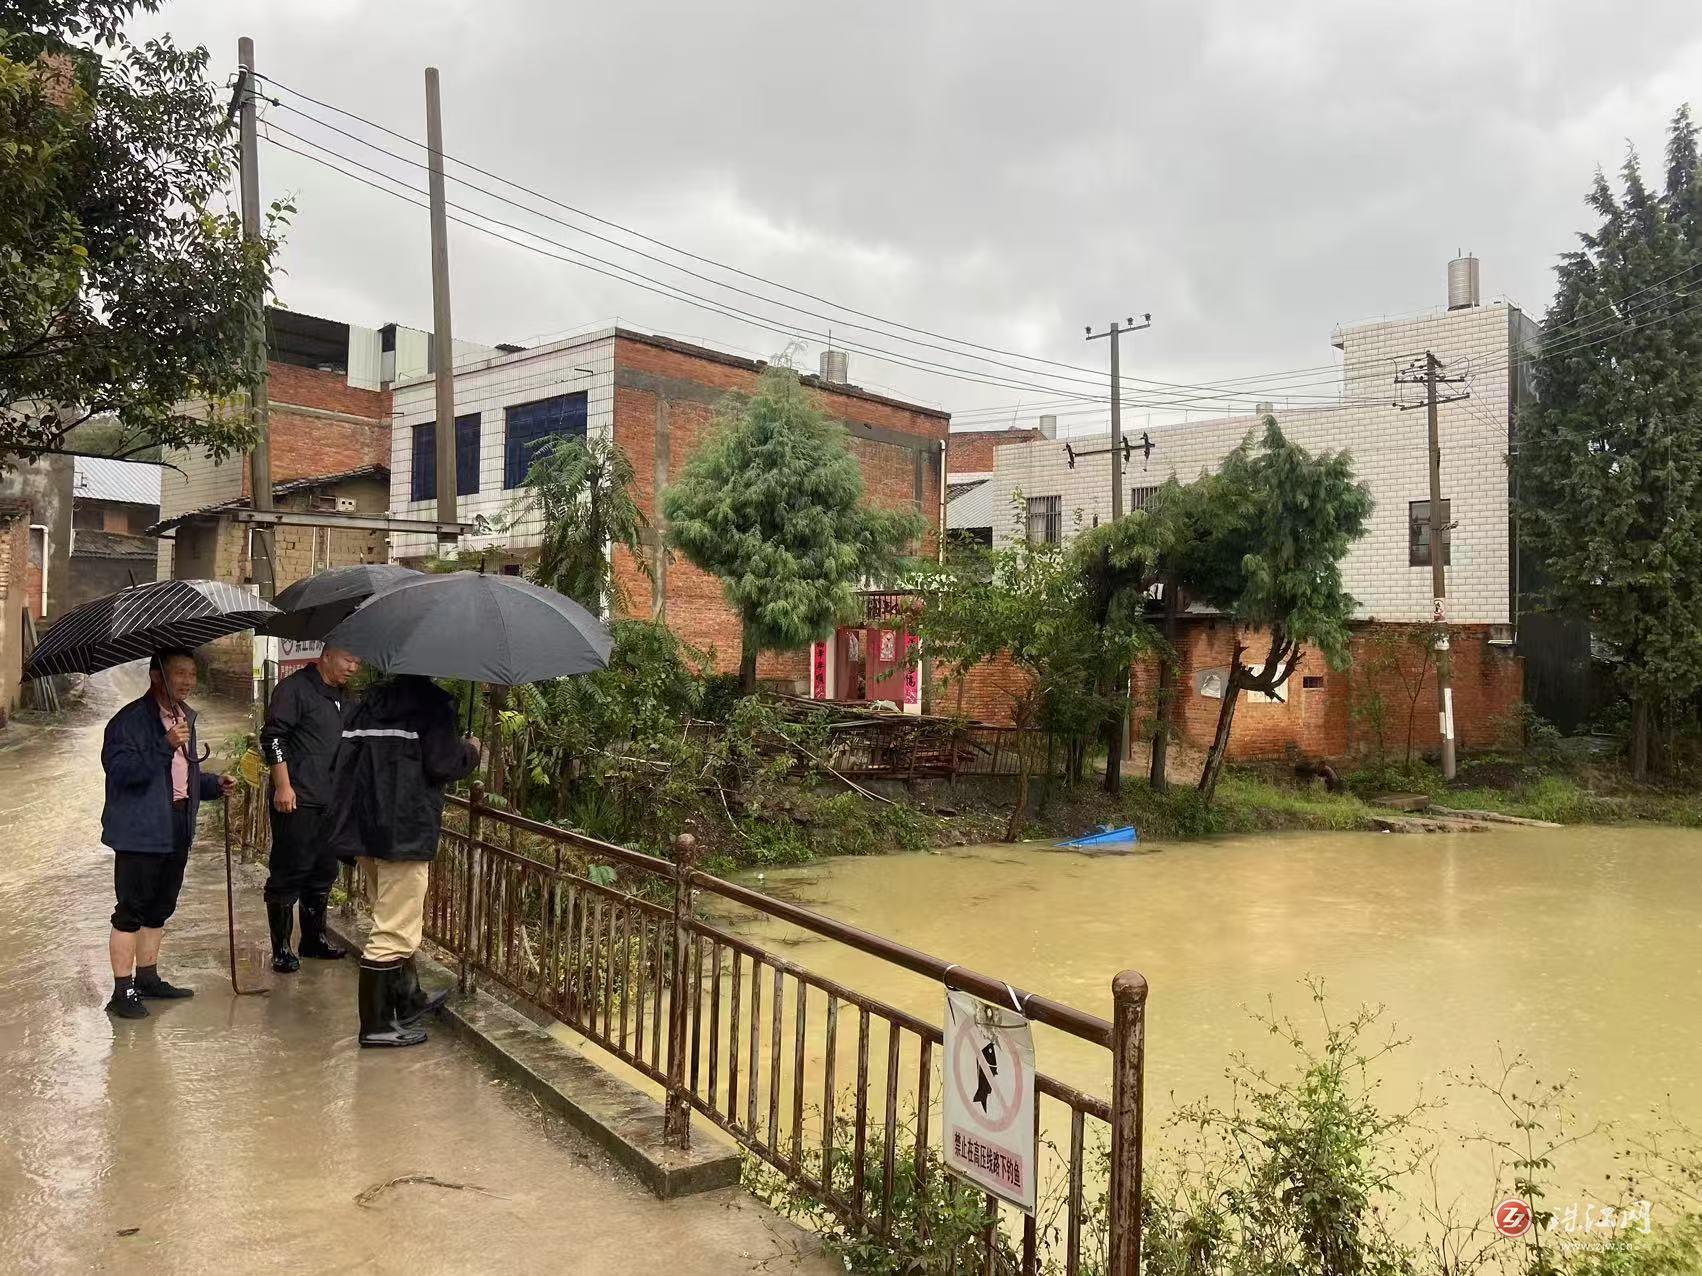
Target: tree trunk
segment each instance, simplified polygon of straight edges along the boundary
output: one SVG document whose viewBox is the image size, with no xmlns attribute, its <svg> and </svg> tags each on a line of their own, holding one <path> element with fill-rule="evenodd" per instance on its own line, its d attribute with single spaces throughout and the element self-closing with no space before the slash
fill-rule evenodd
<svg viewBox="0 0 1702 1276">
<path fill-rule="evenodd" d="M 1155 726 L 1151 744 L 1149 779 L 1152 788 L 1161 792 L 1167 790 L 1167 755 L 1170 730 L 1171 704 L 1175 697 L 1177 655 L 1175 647 L 1179 604 L 1178 588 L 1172 580 L 1164 583 L 1164 601 L 1165 609 L 1164 632 L 1166 650 L 1161 657 L 1156 697 Z"/>
<path fill-rule="evenodd" d="M 757 647 L 748 628 L 743 630 L 741 636 L 740 685 L 741 695 L 753 695 L 757 688 L 756 675 Z"/>
<path fill-rule="evenodd" d="M 1631 746 L 1631 762 L 1632 778 L 1640 783 L 1648 779 L 1649 769 L 1650 706 L 1646 697 L 1639 696 L 1633 699 L 1632 705 Z"/>
<path fill-rule="evenodd" d="M 1226 685 L 1213 744 L 1204 765 L 1197 790 L 1208 804 L 1212 801 L 1224 765 L 1233 720 L 1241 691 L 1233 666 Z"/>
<path fill-rule="evenodd" d="M 1115 679 L 1111 697 L 1117 711 L 1108 723 L 1105 735 L 1107 756 L 1104 790 L 1109 795 L 1119 795 L 1121 790 L 1124 734 L 1129 714 L 1129 674 L 1127 668 L 1122 668 Z"/>
<path fill-rule="evenodd" d="M 1030 780 L 1032 746 L 1025 742 L 1026 732 L 1018 736 L 1019 769 L 1016 795 L 1006 831 L 1005 842 L 1015 842 L 1019 840 L 1027 805 Z"/>
</svg>

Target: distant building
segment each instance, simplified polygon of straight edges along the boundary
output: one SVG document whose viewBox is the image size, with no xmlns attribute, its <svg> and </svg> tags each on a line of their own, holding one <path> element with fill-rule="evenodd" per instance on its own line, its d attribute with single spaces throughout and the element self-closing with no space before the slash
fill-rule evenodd
<svg viewBox="0 0 1702 1276">
<path fill-rule="evenodd" d="M 385 515 L 389 504 L 391 383 L 429 373 L 435 354 L 429 334 L 395 325 L 372 329 L 273 308 L 268 311 L 270 462 L 276 508 L 309 512 Z M 167 452 L 159 499 L 159 520 L 147 530 L 157 541 L 161 578 L 207 578 L 248 585 L 255 582 L 253 526 L 231 516 L 253 507 L 247 455 L 237 454 L 217 463 L 200 448 Z M 278 589 L 327 566 L 390 560 L 392 548 L 384 531 L 320 527 L 281 527 L 274 534 L 274 575 Z M 242 694 L 251 684 L 254 668 L 253 644 L 245 634 L 208 645 L 209 678 L 221 689 Z M 457 361 L 493 354 L 491 347 L 456 342 Z"/>
<path fill-rule="evenodd" d="M 1013 444 L 1056 437 L 1056 416 L 1041 416 L 1036 427 L 1011 427 L 998 430 L 964 431 L 952 432 L 948 444 L 948 486 L 947 531 L 952 540 L 989 548 L 993 542 L 993 526 L 1001 517 L 1009 519 L 1009 510 L 995 510 L 986 485 L 993 476 L 996 449 Z"/>
<path fill-rule="evenodd" d="M 1470 372 L 1470 397 L 1441 407 L 1444 552 L 1449 556 L 1447 620 L 1452 627 L 1456 729 L 1463 746 L 1491 744 L 1504 732 L 1521 697 L 1521 666 L 1512 649 L 1518 603 L 1517 547 L 1512 533 L 1508 456 L 1514 417 L 1531 390 L 1521 370 L 1540 333 L 1536 324 L 1505 300 L 1481 305 L 1474 290 L 1449 309 L 1343 326 L 1331 336 L 1344 361 L 1340 403 L 1268 406 L 1288 438 L 1310 449 L 1350 452 L 1376 503 L 1368 535 L 1351 548 L 1343 565 L 1344 585 L 1359 602 L 1355 665 L 1337 673 L 1310 652 L 1277 701 L 1253 695 L 1237 715 L 1230 750 L 1239 757 L 1298 751 L 1325 756 L 1344 754 L 1367 743 L 1349 712 L 1355 700 L 1380 691 L 1362 655 L 1372 633 L 1429 623 L 1433 604 L 1428 538 L 1430 514 L 1425 412 L 1398 410 L 1396 372 L 1430 349 L 1454 371 Z M 1111 515 L 1109 455 L 1071 461 L 1062 443 L 1040 440 L 997 448 L 990 480 L 977 492 L 994 511 L 1022 510 L 1024 518 L 994 518 L 995 543 L 1017 535 L 1062 542 Z M 1185 482 L 1212 468 L 1260 426 L 1261 412 L 1152 429 L 1150 457 L 1137 450 L 1124 469 L 1124 509 L 1135 510 L 1170 476 Z M 1190 744 L 1209 744 L 1235 635 L 1227 623 L 1193 608 L 1188 619 L 1178 724 Z M 1007 701 L 992 670 L 966 696 L 971 712 L 995 714 Z M 1419 741 L 1429 748 L 1439 739 L 1433 675 L 1417 720 Z M 1074 451 L 1109 449 L 1109 436 L 1070 438 Z"/>
<path fill-rule="evenodd" d="M 79 456 L 74 458 L 71 512 L 72 532 L 67 604 L 73 606 L 125 587 L 156 580 L 158 568 L 157 542 L 145 532 L 159 517 L 160 468 L 154 464 Z"/>
<path fill-rule="evenodd" d="M 461 520 L 486 519 L 497 530 L 465 540 L 462 547 L 488 552 L 487 570 L 516 570 L 538 547 L 541 527 L 525 510 L 525 477 L 535 453 L 552 438 L 612 434 L 637 470 L 635 497 L 657 533 L 664 527 L 658 497 L 705 439 L 716 407 L 725 397 L 753 392 L 764 363 L 626 328 L 611 328 L 529 350 L 509 350 L 457 366 L 455 380 L 458 513 Z M 869 500 L 886 507 L 915 509 L 928 521 L 925 552 L 934 552 L 943 522 L 942 452 L 950 420 L 946 413 L 884 396 L 827 376 L 803 379 L 827 414 L 845 426 L 863 472 Z M 819 698 L 889 700 L 918 709 L 922 690 L 906 635 L 884 637 L 873 613 L 849 624 L 811 652 L 765 653 L 758 662 L 759 677 Z M 686 641 L 714 651 L 718 669 L 736 669 L 740 628 L 717 580 L 682 561 L 658 558 L 654 538 L 648 553 L 654 580 L 647 580 L 627 550 L 616 550 L 615 570 L 636 614 L 662 616 Z M 391 456 L 392 512 L 428 518 L 436 505 L 434 382 L 428 377 L 395 385 Z M 430 537 L 397 537 L 396 558 L 412 562 L 436 552 Z M 912 670 L 904 677 L 879 675 L 894 664 Z M 827 371 L 837 378 L 844 366 L 837 361 Z"/>
</svg>

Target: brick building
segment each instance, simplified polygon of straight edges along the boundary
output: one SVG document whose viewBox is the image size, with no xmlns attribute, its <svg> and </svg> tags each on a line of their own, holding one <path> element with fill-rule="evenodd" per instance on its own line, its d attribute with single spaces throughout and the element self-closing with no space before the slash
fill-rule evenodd
<svg viewBox="0 0 1702 1276">
<path fill-rule="evenodd" d="M 1272 755 L 1295 749 L 1312 755 L 1339 756 L 1371 745 L 1352 707 L 1373 697 L 1402 702 L 1404 680 L 1373 657 L 1389 634 L 1426 626 L 1432 615 L 1426 414 L 1396 409 L 1395 374 L 1428 348 L 1454 370 L 1470 370 L 1470 395 L 1439 410 L 1449 602 L 1457 736 L 1464 748 L 1498 743 L 1522 697 L 1521 663 L 1512 650 L 1518 603 L 1517 548 L 1513 532 L 1507 459 L 1515 413 L 1530 389 L 1520 355 L 1537 341 L 1538 327 L 1509 302 L 1479 303 L 1474 290 L 1447 310 L 1348 325 L 1331 335 L 1342 356 L 1341 401 L 1321 406 L 1267 405 L 1289 439 L 1315 451 L 1348 451 L 1376 501 L 1367 536 L 1351 548 L 1343 565 L 1344 584 L 1359 603 L 1352 666 L 1338 674 L 1310 653 L 1276 702 L 1255 694 L 1238 711 L 1230 744 L 1233 757 Z M 1039 440 L 996 448 L 992 478 L 975 493 L 997 510 L 1025 508 L 1029 536 L 1065 540 L 1110 515 L 1109 456 L 1069 461 L 1061 443 Z M 1125 508 L 1133 510 L 1172 475 L 1185 482 L 1214 467 L 1261 422 L 1258 409 L 1246 415 L 1152 429 L 1153 452 L 1125 466 Z M 1184 623 L 1181 696 L 1175 713 L 1185 741 L 1204 747 L 1212 738 L 1234 637 L 1227 623 L 1192 608 Z M 996 708 L 1007 669 L 973 673 L 965 697 L 982 712 Z M 1433 670 L 1421 693 L 1414 737 L 1426 749 L 1439 743 Z M 1109 448 L 1108 436 L 1070 439 L 1077 451 Z M 1010 519 L 994 519 L 996 543 L 1019 533 Z M 1151 678 L 1146 670 L 1136 677 L 1137 689 Z"/>
<path fill-rule="evenodd" d="M 994 523 L 1009 513 L 993 509 L 992 491 L 986 487 L 993 476 L 996 451 L 1000 447 L 1042 439 L 1056 439 L 1057 417 L 1041 416 L 1037 427 L 1011 427 L 998 430 L 958 431 L 952 433 L 948 442 L 948 486 L 947 529 L 952 538 L 966 543 L 992 546 Z"/>
<path fill-rule="evenodd" d="M 4 726 L 18 700 L 24 651 L 24 631 L 23 616 L 28 607 L 27 596 L 28 537 L 31 514 L 30 507 L 19 500 L 0 500 L 0 726 Z"/>
<path fill-rule="evenodd" d="M 457 484 L 461 519 L 485 518 L 501 530 L 465 539 L 462 547 L 488 551 L 490 570 L 516 569 L 539 545 L 539 524 L 525 509 L 524 480 L 533 452 L 551 436 L 612 435 L 636 469 L 635 498 L 657 532 L 663 530 L 659 495 L 704 440 L 721 401 L 754 390 L 764 363 L 624 328 L 612 328 L 528 350 L 510 350 L 459 366 L 456 372 Z M 935 552 L 942 520 L 944 446 L 949 425 L 948 414 L 873 393 L 842 381 L 804 377 L 826 414 L 844 426 L 864 474 L 869 499 L 885 507 L 918 509 L 929 525 L 924 552 Z M 714 651 L 717 669 L 736 669 L 740 630 L 718 581 L 681 560 L 659 559 L 652 543 L 650 581 L 625 549 L 616 550 L 615 572 L 637 613 L 663 616 L 686 641 Z M 879 679 L 884 642 L 895 644 L 888 663 L 902 664 L 912 646 L 903 635 L 883 640 L 876 617 L 846 627 L 813 652 L 763 653 L 758 675 L 806 694 L 813 689 L 869 689 L 871 669 L 881 691 L 863 698 L 897 699 L 907 689 L 910 706 L 919 707 L 920 677 Z M 430 377 L 395 385 L 391 457 L 392 511 L 425 517 L 435 508 L 434 386 Z M 436 548 L 427 536 L 397 537 L 396 558 L 406 561 L 425 557 Z"/>
<path fill-rule="evenodd" d="M 428 334 L 392 325 L 376 330 L 281 310 L 268 311 L 270 459 L 275 508 L 310 514 L 387 514 L 390 495 L 391 380 L 416 377 L 429 370 L 434 354 Z M 216 463 L 200 448 L 167 452 L 160 493 L 160 520 L 147 530 L 157 538 L 160 578 L 206 578 L 251 585 L 256 579 L 251 526 L 231 515 L 253 507 L 247 456 L 238 454 Z M 371 528 L 284 526 L 274 531 L 274 572 L 277 589 L 326 567 L 391 559 L 389 536 Z M 256 661 L 254 639 L 238 634 L 207 646 L 208 677 L 221 689 L 241 694 L 251 686 Z M 479 358 L 491 352 L 490 347 L 456 342 L 456 360 Z"/>
<path fill-rule="evenodd" d="M 160 468 L 154 464 L 79 456 L 75 458 L 71 508 L 71 548 L 66 603 L 69 608 L 131 585 L 155 581 L 158 569 L 157 544 L 146 530 L 159 519 Z"/>
</svg>

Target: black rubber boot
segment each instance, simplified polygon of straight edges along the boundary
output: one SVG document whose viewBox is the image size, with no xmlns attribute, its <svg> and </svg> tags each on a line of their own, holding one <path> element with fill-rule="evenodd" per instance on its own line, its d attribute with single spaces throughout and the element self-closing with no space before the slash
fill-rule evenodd
<svg viewBox="0 0 1702 1276">
<path fill-rule="evenodd" d="M 427 1015 L 439 1011 L 451 995 L 447 989 L 427 993 L 419 983 L 415 958 L 411 956 L 403 960 L 400 969 L 400 992 L 398 1000 L 398 1021 L 404 1026 L 411 1026 Z"/>
<path fill-rule="evenodd" d="M 362 959 L 359 964 L 359 1003 L 360 1023 L 359 1044 L 363 1047 L 403 1047 L 421 1044 L 426 1041 L 426 1033 L 420 1029 L 405 1026 L 397 1021 L 401 962 L 376 963 Z"/>
<path fill-rule="evenodd" d="M 301 938 L 298 952 L 300 957 L 324 960 L 337 960 L 346 956 L 346 950 L 327 941 L 325 937 L 325 928 L 328 903 L 327 898 L 303 896 L 299 903 Z"/>
<path fill-rule="evenodd" d="M 268 900 L 266 905 L 273 953 L 272 968 L 277 973 L 291 973 L 299 970 L 299 962 L 290 945 L 294 922 L 294 905 L 290 902 Z"/>
</svg>

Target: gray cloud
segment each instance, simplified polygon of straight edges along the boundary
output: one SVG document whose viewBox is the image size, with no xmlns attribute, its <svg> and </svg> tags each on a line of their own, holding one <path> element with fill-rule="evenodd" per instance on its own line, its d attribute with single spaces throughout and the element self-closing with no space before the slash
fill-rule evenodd
<svg viewBox="0 0 1702 1276">
<path fill-rule="evenodd" d="M 234 67 L 237 35 L 255 36 L 262 72 L 408 133 L 423 137 L 422 66 L 442 68 L 447 149 L 577 205 L 702 253 L 855 307 L 970 340 L 1098 367 L 1105 350 L 1081 344 L 1082 325 L 1151 310 L 1155 326 L 1126 344 L 1129 371 L 1162 380 L 1201 381 L 1330 363 L 1333 323 L 1438 304 L 1446 259 L 1462 248 L 1482 256 L 1485 290 L 1542 313 L 1554 260 L 1587 222 L 1581 199 L 1594 167 L 1618 168 L 1629 139 L 1656 158 L 1667 118 L 1702 72 L 1702 9 L 1690 3 L 1363 4 L 1358 2 L 1033 5 L 886 0 L 847 5 L 639 3 L 612 4 L 172 0 L 152 25 L 210 47 L 220 68 Z M 285 303 L 345 319 L 430 324 L 426 215 L 282 152 L 262 155 L 266 195 L 295 194 L 299 208 L 286 256 Z M 452 228 L 457 333 L 478 340 L 521 340 L 613 318 L 767 356 L 786 339 Z M 854 379 L 964 411 L 1057 395 L 975 386 L 853 355 Z M 840 329 L 846 339 L 897 348 L 895 340 Z M 278 124 L 308 134 L 313 127 L 274 110 Z M 536 223 L 550 237 L 580 243 L 564 229 Z M 973 364 L 921 349 L 917 359 Z"/>
</svg>

